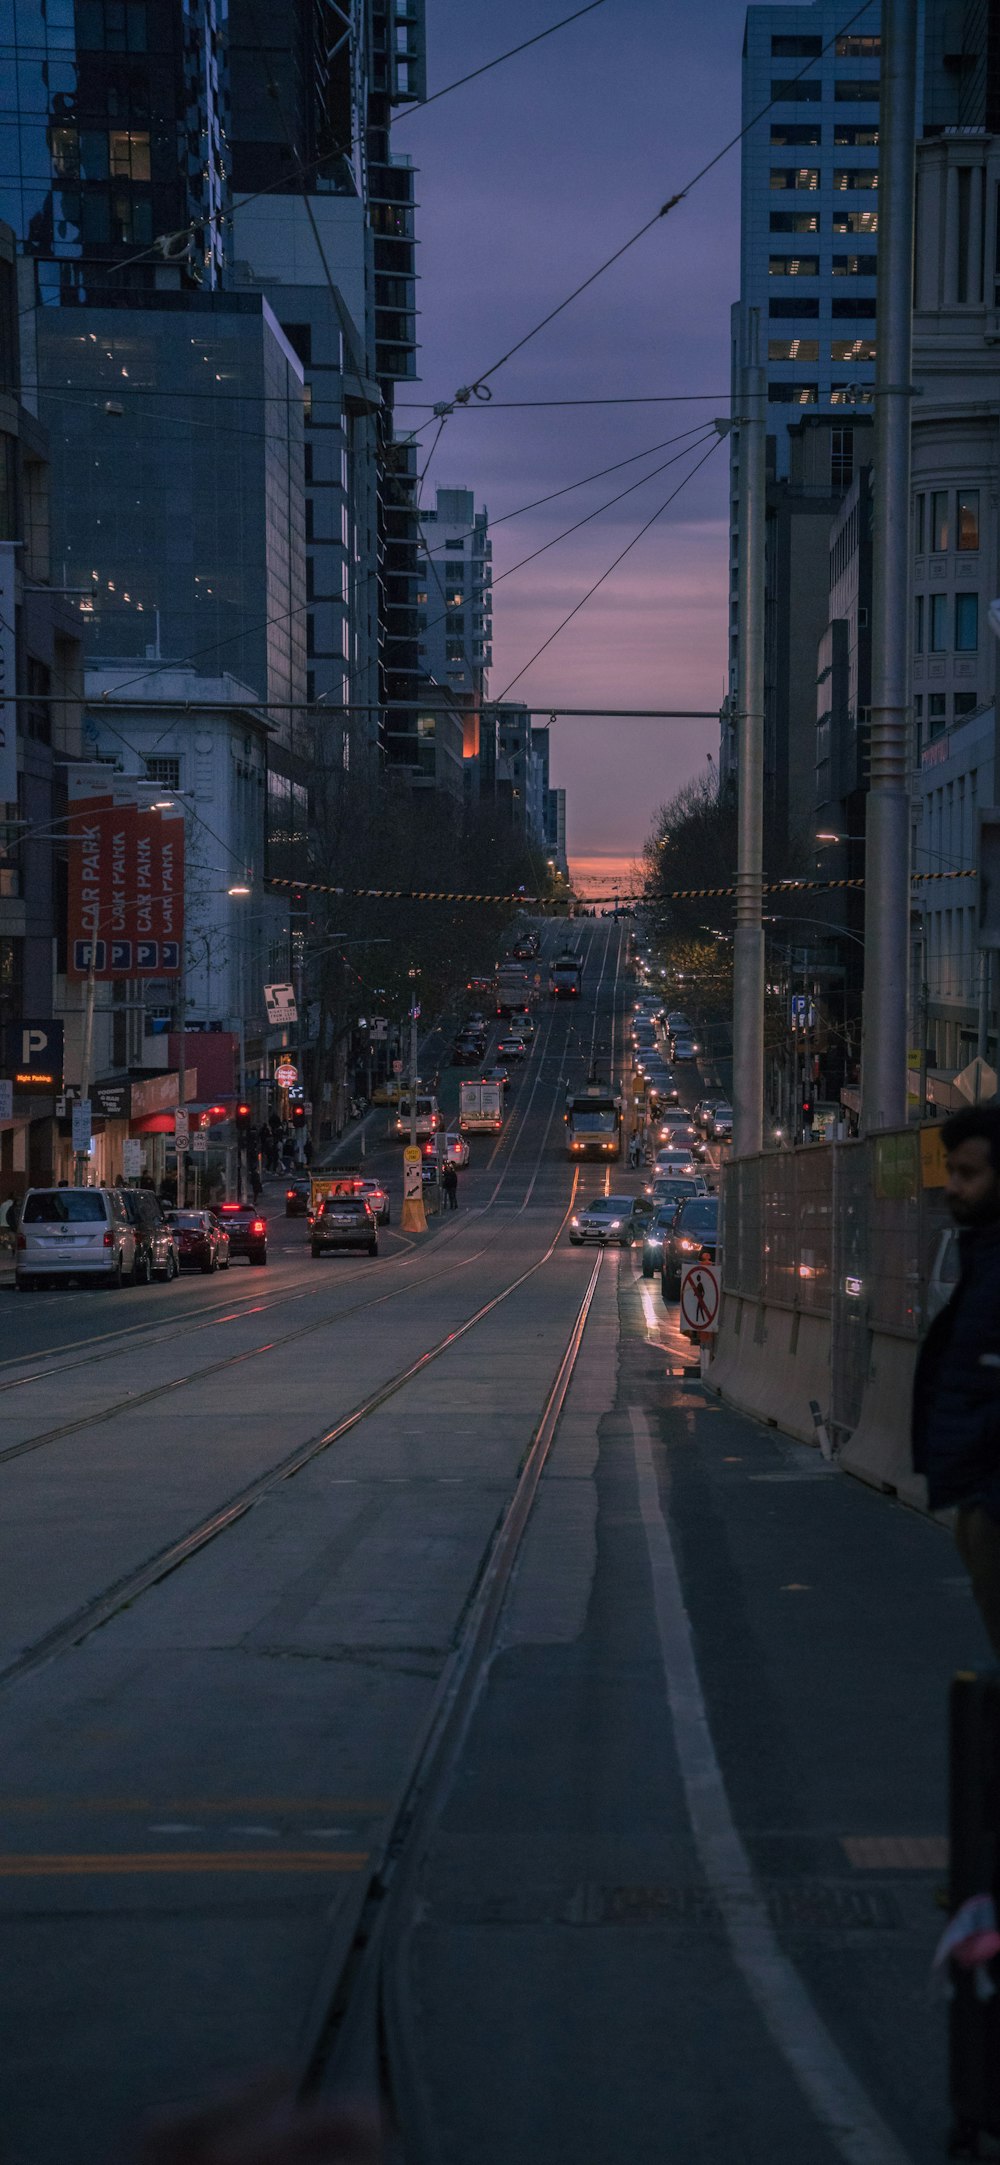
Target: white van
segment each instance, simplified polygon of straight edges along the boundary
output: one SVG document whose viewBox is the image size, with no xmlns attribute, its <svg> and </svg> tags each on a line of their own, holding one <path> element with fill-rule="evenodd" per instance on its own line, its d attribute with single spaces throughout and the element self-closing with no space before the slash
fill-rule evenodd
<svg viewBox="0 0 1000 2165">
<path fill-rule="evenodd" d="M 15 1253 L 15 1288 L 26 1291 L 47 1279 L 96 1278 L 105 1283 L 118 1286 L 135 1275 L 136 1237 L 119 1192 L 111 1188 L 30 1188 L 24 1196 L 18 1220 Z"/>
<path fill-rule="evenodd" d="M 416 1135 L 418 1140 L 424 1140 L 436 1133 L 442 1123 L 437 1099 L 433 1095 L 417 1093 L 416 1100 Z M 410 1100 L 408 1096 L 400 1098 L 394 1123 L 394 1133 L 406 1141 L 410 1135 Z"/>
</svg>

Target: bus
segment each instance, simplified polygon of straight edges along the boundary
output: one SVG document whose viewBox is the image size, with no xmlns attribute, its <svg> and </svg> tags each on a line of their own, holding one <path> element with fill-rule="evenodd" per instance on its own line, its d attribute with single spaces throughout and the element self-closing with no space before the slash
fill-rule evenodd
<svg viewBox="0 0 1000 2165">
<path fill-rule="evenodd" d="M 576 998 L 580 995 L 582 978 L 582 956 L 577 950 L 566 949 L 555 956 L 550 964 L 549 977 L 549 995 L 558 998 Z"/>
<path fill-rule="evenodd" d="M 568 1093 L 564 1115 L 567 1134 L 567 1155 L 574 1160 L 598 1159 L 607 1162 L 621 1158 L 622 1138 L 622 1100 L 620 1094 L 597 1082 L 590 1082 L 584 1089 Z"/>
</svg>

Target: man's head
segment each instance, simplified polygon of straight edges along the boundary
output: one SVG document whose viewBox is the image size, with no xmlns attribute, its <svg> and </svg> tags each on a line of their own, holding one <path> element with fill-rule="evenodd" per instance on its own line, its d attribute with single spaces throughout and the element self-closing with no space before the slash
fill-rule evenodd
<svg viewBox="0 0 1000 2165">
<path fill-rule="evenodd" d="M 947 1166 L 946 1194 L 950 1210 L 957 1225 L 963 1228 L 978 1228 L 1000 1222 L 1000 1107 L 970 1107 L 952 1115 L 944 1124 L 941 1131 Z"/>
</svg>

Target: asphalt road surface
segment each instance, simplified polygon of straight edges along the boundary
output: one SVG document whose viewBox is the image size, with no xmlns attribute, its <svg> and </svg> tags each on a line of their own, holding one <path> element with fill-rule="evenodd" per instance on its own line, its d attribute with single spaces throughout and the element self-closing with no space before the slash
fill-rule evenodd
<svg viewBox="0 0 1000 2165">
<path fill-rule="evenodd" d="M 568 1247 L 570 1200 L 605 1184 L 605 1169 L 566 1163 L 561 1104 L 592 1062 L 621 1074 L 629 985 L 620 925 L 579 926 L 589 951 L 581 1006 L 540 1001 L 537 1035 L 499 1139 L 475 1137 L 458 1209 L 418 1240 L 389 1228 L 379 1257 L 310 1258 L 303 1221 L 283 1219 L 279 1184 L 269 1193 L 270 1265 L 143 1291 L 0 1294 L 0 1912 L 0 2152 L 6 2165 L 104 2165 L 131 2157 L 142 2120 L 280 2062 L 335 2087 L 356 2053 L 375 1964 L 406 2156 L 464 2165 L 663 2165 L 925 2165 L 943 2155 L 945 2007 L 927 1989 L 945 1861 L 944 1710 L 948 1675 L 987 1656 L 961 1571 L 941 1530 L 826 1467 L 814 1453 L 720 1408 L 691 1371 L 692 1350 L 634 1256 Z M 400 1173 L 373 1117 L 368 1163 Z"/>
</svg>

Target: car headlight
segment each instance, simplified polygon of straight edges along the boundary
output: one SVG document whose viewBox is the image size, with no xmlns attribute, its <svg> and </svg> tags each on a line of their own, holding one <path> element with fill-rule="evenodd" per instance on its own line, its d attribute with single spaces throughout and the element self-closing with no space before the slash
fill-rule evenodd
<svg viewBox="0 0 1000 2165">
<path fill-rule="evenodd" d="M 578 1216 L 572 1216 L 570 1222 L 572 1227 L 577 1228 L 580 1222 Z"/>
<path fill-rule="evenodd" d="M 621 1221 L 619 1220 L 613 1220 L 615 1221 L 610 1221 L 609 1230 L 616 1230 L 620 1229 Z"/>
</svg>

